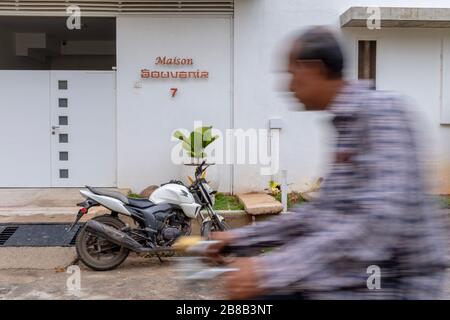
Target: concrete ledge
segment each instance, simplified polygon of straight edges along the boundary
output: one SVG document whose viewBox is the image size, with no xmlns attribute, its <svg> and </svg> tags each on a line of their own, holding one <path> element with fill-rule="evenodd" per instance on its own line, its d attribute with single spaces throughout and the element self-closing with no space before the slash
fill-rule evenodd
<svg viewBox="0 0 450 320">
<path fill-rule="evenodd" d="M 52 208 L 36 207 L 20 207 L 18 208 L 0 208 L 0 223 L 69 223 L 73 222 L 80 207 L 56 207 Z M 80 221 L 83 222 L 90 219 L 95 216 L 109 213 L 110 212 L 101 207 L 94 207 L 89 210 L 89 214 L 82 217 Z"/>
<path fill-rule="evenodd" d="M 77 203 L 83 201 L 84 199 L 79 192 L 80 189 L 85 189 L 82 187 L 80 188 L 0 188 L 0 208 L 4 209 L 18 207 L 69 207 L 76 206 Z M 131 190 L 127 189 L 104 188 L 107 189 L 112 189 L 126 194 Z"/>
<path fill-rule="evenodd" d="M 381 27 L 414 28 L 446 28 L 450 27 L 450 8 L 428 8 L 406 7 L 380 7 L 381 17 Z M 372 11 L 367 12 L 369 7 L 351 7 L 340 16 L 340 23 L 342 28 L 347 27 L 367 27 L 367 21 L 372 15 Z"/>
<path fill-rule="evenodd" d="M 238 194 L 237 196 L 239 200 L 244 206 L 246 213 L 252 215 L 259 215 L 278 214 L 282 212 L 283 208 L 282 204 L 270 195 L 263 193 L 250 193 L 246 194 Z"/>
<path fill-rule="evenodd" d="M 72 264 L 76 258 L 76 251 L 74 247 L 0 247 L 0 269 L 52 269 L 64 267 Z"/>
</svg>

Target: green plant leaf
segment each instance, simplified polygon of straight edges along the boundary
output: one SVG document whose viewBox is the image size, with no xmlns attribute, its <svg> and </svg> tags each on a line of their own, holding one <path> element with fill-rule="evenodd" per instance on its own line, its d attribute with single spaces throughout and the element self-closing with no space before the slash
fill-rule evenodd
<svg viewBox="0 0 450 320">
<path fill-rule="evenodd" d="M 178 130 L 174 132 L 173 136 L 177 139 L 183 142 L 182 146 L 184 150 L 188 152 L 189 156 L 193 158 L 204 158 L 208 155 L 203 150 L 210 145 L 220 137 L 218 135 L 212 136 L 212 126 L 203 126 L 196 128 L 190 133 L 188 137 Z"/>
<path fill-rule="evenodd" d="M 211 140 L 212 136 L 212 126 L 208 126 L 210 127 L 202 127 L 201 130 L 202 135 L 204 139 L 208 141 Z"/>
<path fill-rule="evenodd" d="M 198 153 L 202 151 L 203 151 L 204 147 L 203 146 L 203 137 L 201 133 L 202 132 L 194 131 L 191 134 L 191 139 L 190 143 L 191 145 L 191 149 L 194 153 Z"/>
<path fill-rule="evenodd" d="M 197 158 L 195 155 L 192 151 L 189 151 L 189 156 L 192 158 Z"/>
<path fill-rule="evenodd" d="M 182 144 L 182 148 L 187 151 L 190 152 L 191 150 L 191 145 L 187 142 L 183 142 Z"/>
<path fill-rule="evenodd" d="M 173 137 L 182 141 L 186 141 L 187 139 L 183 133 L 180 131 L 178 130 L 173 133 Z"/>
<path fill-rule="evenodd" d="M 217 135 L 213 137 L 209 140 L 207 141 L 206 142 L 204 146 L 204 148 L 208 147 L 208 146 L 218 139 L 220 137 Z"/>
</svg>

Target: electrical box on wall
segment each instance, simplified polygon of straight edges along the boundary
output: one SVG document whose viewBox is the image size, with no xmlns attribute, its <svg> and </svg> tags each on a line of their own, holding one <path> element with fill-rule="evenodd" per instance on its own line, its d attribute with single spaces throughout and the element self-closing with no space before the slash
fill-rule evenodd
<svg viewBox="0 0 450 320">
<path fill-rule="evenodd" d="M 282 129 L 283 127 L 283 120 L 280 118 L 269 119 L 269 128 L 272 129 Z"/>
</svg>

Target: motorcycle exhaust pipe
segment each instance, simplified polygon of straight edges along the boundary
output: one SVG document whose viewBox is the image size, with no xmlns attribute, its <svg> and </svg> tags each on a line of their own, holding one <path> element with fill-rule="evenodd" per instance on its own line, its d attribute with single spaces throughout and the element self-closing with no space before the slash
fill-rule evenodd
<svg viewBox="0 0 450 320">
<path fill-rule="evenodd" d="M 142 245 L 125 233 L 121 231 L 107 225 L 98 222 L 94 220 L 89 220 L 86 224 L 86 230 L 93 234 L 97 236 L 113 243 L 124 247 L 132 251 L 139 252 L 147 252 L 148 250 Z"/>
</svg>

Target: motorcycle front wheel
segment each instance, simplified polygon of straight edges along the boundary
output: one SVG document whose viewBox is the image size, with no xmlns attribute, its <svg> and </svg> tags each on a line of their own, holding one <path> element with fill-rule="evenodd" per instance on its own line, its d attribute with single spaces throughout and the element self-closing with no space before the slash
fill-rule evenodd
<svg viewBox="0 0 450 320">
<path fill-rule="evenodd" d="M 113 269 L 120 265 L 127 257 L 129 253 L 128 249 L 120 246 L 98 237 L 86 230 L 86 226 L 84 226 L 78 235 L 76 241 L 76 250 L 79 258 L 85 265 L 94 270 L 99 271 L 105 271 Z M 92 220 L 94 220 L 114 228 L 119 229 L 124 228 L 125 224 L 118 218 L 108 215 L 96 217 Z"/>
<path fill-rule="evenodd" d="M 201 236 L 205 238 L 209 238 L 209 236 L 211 233 L 212 232 L 217 232 L 230 230 L 231 228 L 225 221 L 221 221 L 219 226 L 211 221 L 207 221 L 203 223 L 202 222 L 201 231 Z"/>
</svg>

